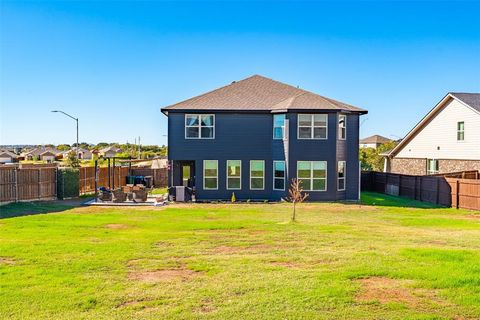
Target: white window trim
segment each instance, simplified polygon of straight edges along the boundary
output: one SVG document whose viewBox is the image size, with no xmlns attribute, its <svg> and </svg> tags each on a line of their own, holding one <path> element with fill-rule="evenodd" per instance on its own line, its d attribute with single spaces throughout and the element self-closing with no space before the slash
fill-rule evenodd
<svg viewBox="0 0 480 320">
<path fill-rule="evenodd" d="M 264 190 L 265 188 L 265 161 L 263 160 L 250 160 L 249 171 L 249 184 L 250 190 Z M 262 186 L 262 188 L 252 188 L 252 183 L 251 185 L 252 178 L 251 172 L 252 166 L 252 161 L 261 161 L 263 164 Z M 253 177 L 254 178 L 261 178 L 259 177 Z"/>
<path fill-rule="evenodd" d="M 323 190 L 306 190 L 306 189 L 303 191 L 316 192 L 326 192 L 328 189 L 328 162 L 324 160 L 298 160 L 297 163 L 297 176 L 296 174 L 297 179 L 302 180 L 307 178 L 299 178 L 298 170 L 298 162 L 309 162 L 311 163 L 310 170 L 310 177 L 311 183 L 312 189 L 313 187 L 313 180 L 325 180 L 325 189 Z M 325 178 L 313 178 L 313 162 L 325 162 Z"/>
<path fill-rule="evenodd" d="M 338 161 L 337 166 L 337 190 L 340 191 L 345 191 L 346 189 L 346 161 L 343 160 L 343 161 Z M 339 172 L 339 164 L 342 162 L 343 162 L 344 170 L 344 176 L 345 177 L 341 178 L 338 176 Z M 339 182 L 342 178 L 344 181 L 344 185 L 343 189 L 340 189 L 339 186 Z"/>
<path fill-rule="evenodd" d="M 273 117 L 273 133 L 272 133 L 274 141 L 275 140 L 283 140 L 285 136 L 285 127 L 286 115 L 284 114 L 274 114 Z M 276 127 L 275 126 L 275 115 L 284 115 L 284 123 L 282 127 L 281 125 L 282 131 L 282 137 L 280 138 L 276 138 L 275 135 L 275 128 L 278 128 Z"/>
<path fill-rule="evenodd" d="M 216 121 L 215 114 L 185 114 L 184 119 L 184 133 L 185 139 L 193 140 L 204 139 L 215 139 L 216 129 Z M 208 137 L 202 138 L 201 135 L 201 128 L 203 127 L 212 127 L 213 129 L 213 137 Z M 213 116 L 213 126 L 201 126 L 201 117 L 204 116 Z M 199 129 L 199 136 L 197 137 L 187 137 L 187 127 L 198 127 Z M 187 117 L 190 116 L 198 116 L 199 118 L 199 124 L 195 126 L 187 126 Z"/>
<path fill-rule="evenodd" d="M 461 142 L 460 143 L 465 141 L 465 121 L 457 121 L 456 139 L 457 142 Z M 458 135 L 461 131 L 463 134 L 463 140 L 459 140 L 458 137 Z M 463 123 L 463 130 L 459 130 L 458 127 L 459 123 Z"/>
<path fill-rule="evenodd" d="M 347 115 L 343 114 L 341 114 L 339 115 L 338 126 L 338 139 L 341 140 L 346 140 L 347 136 Z M 345 136 L 343 139 L 341 136 L 341 128 L 346 128 L 345 129 Z M 340 117 L 344 117 L 344 126 L 342 127 L 340 125 Z"/>
<path fill-rule="evenodd" d="M 203 160 L 203 189 L 206 190 L 218 190 L 219 181 L 218 180 L 218 175 L 219 171 L 218 160 Z M 216 169 L 217 173 L 218 174 L 214 177 L 215 176 L 206 176 L 205 173 L 205 168 L 206 170 L 205 162 L 208 161 L 215 161 L 217 165 L 216 164 L 217 170 Z M 217 183 L 216 184 L 216 188 L 206 188 L 205 184 L 205 180 L 206 178 L 216 178 Z"/>
<path fill-rule="evenodd" d="M 242 161 L 240 160 L 227 160 L 226 163 L 226 189 L 229 190 L 241 190 L 242 188 Z M 240 163 L 240 175 L 239 177 L 233 176 L 234 177 L 229 177 L 228 172 L 228 161 L 239 161 Z M 240 180 L 240 188 L 229 188 L 228 185 L 228 179 L 231 178 L 239 178 Z"/>
<path fill-rule="evenodd" d="M 430 168 L 429 164 L 429 160 L 435 161 L 438 165 L 438 159 L 430 158 L 432 159 L 427 158 L 427 171 L 426 169 L 427 175 L 431 175 L 438 174 L 439 172 L 439 170 L 431 171 Z"/>
<path fill-rule="evenodd" d="M 327 113 L 318 113 L 316 114 L 297 114 L 297 139 L 300 140 L 327 140 L 328 138 L 328 118 L 329 118 Z M 326 126 L 315 126 L 314 123 L 314 115 L 325 115 L 326 117 Z M 300 126 L 299 116 L 301 115 L 307 115 L 311 116 L 311 126 Z M 311 137 L 309 138 L 300 138 L 299 131 L 300 127 L 311 128 Z M 326 130 L 326 134 L 325 138 L 314 138 L 314 128 L 325 128 Z"/>
<path fill-rule="evenodd" d="M 286 183 L 286 165 L 285 161 L 281 160 L 276 160 L 274 161 L 273 162 L 273 190 L 281 191 L 285 191 Z M 275 180 L 278 179 L 282 179 L 280 178 L 276 178 L 275 175 L 275 163 L 277 163 L 278 162 L 282 162 L 284 165 L 284 178 L 283 176 L 284 184 L 284 188 L 282 189 L 276 189 L 275 186 Z"/>
</svg>

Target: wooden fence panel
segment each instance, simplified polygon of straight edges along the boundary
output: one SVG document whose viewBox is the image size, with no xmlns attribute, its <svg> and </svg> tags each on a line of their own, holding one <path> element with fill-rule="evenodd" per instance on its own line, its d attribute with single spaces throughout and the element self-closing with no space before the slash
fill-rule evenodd
<svg viewBox="0 0 480 320">
<path fill-rule="evenodd" d="M 480 210 L 480 186 L 479 173 L 474 171 L 469 171 L 464 173 L 456 173 L 445 176 L 438 175 L 432 176 L 415 176 L 390 173 L 376 172 L 362 172 L 362 190 L 390 194 L 446 206 L 476 210 Z M 478 179 L 463 179 L 457 177 L 470 177 Z"/>
<path fill-rule="evenodd" d="M 35 168 L 28 167 L 30 168 L 0 168 L 0 202 L 25 201 L 37 200 L 54 199 L 56 198 L 56 168 L 49 167 Z"/>
</svg>

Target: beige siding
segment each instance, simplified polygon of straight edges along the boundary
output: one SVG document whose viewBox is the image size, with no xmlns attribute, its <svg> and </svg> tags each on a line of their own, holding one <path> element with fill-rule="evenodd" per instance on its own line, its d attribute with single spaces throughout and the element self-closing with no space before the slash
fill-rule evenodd
<svg viewBox="0 0 480 320">
<path fill-rule="evenodd" d="M 449 102 L 412 140 L 408 142 L 396 156 L 399 158 L 420 158 L 443 159 L 461 159 L 480 160 L 480 114 L 455 99 Z M 457 122 L 465 122 L 465 141 L 457 141 Z"/>
</svg>

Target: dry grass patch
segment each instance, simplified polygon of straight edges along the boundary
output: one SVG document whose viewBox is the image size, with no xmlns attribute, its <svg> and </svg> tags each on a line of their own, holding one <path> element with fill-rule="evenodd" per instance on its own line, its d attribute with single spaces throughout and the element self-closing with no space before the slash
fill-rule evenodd
<svg viewBox="0 0 480 320">
<path fill-rule="evenodd" d="M 200 313 L 204 314 L 205 313 L 209 313 L 213 312 L 217 310 L 216 306 L 214 305 L 212 300 L 208 298 L 206 298 L 202 300 L 199 306 L 196 307 L 192 310 L 196 313 Z"/>
<path fill-rule="evenodd" d="M 0 257 L 0 265 L 14 265 L 16 264 L 16 260 L 14 258 L 4 257 Z"/>
<path fill-rule="evenodd" d="M 179 280 L 184 281 L 191 279 L 198 276 L 202 274 L 202 272 L 197 272 L 189 269 L 183 268 L 179 268 L 177 269 L 168 269 L 148 271 L 133 271 L 129 273 L 129 279 L 149 283 L 166 282 L 171 281 L 175 281 Z"/>
<path fill-rule="evenodd" d="M 127 229 L 128 227 L 127 225 L 123 224 L 109 224 L 105 225 L 105 228 L 112 229 Z"/>
<path fill-rule="evenodd" d="M 402 303 L 412 308 L 423 309 L 433 304 L 438 305 L 446 305 L 445 301 L 438 298 L 436 291 L 411 287 L 413 283 L 413 280 L 398 279 L 394 279 L 383 277 L 371 277 L 357 280 L 361 285 L 360 292 L 356 295 L 356 300 L 360 302 L 366 302 L 377 301 L 382 304 L 393 303 Z"/>
<path fill-rule="evenodd" d="M 224 245 L 213 248 L 212 251 L 213 254 L 230 254 L 263 253 L 267 253 L 275 249 L 275 247 L 265 244 L 255 244 L 257 245 L 243 246 L 228 246 Z"/>
</svg>

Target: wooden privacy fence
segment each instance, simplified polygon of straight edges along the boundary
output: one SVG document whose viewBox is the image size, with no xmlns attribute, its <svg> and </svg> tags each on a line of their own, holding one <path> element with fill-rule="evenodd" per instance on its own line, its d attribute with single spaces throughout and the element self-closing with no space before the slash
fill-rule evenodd
<svg viewBox="0 0 480 320">
<path fill-rule="evenodd" d="M 0 202 L 26 201 L 29 200 L 50 200 L 56 198 L 56 168 L 52 167 L 32 168 L 10 168 L 0 167 Z"/>
<path fill-rule="evenodd" d="M 105 187 L 114 187 L 124 186 L 126 183 L 126 178 L 129 174 L 128 167 L 119 167 L 111 168 L 110 175 L 107 167 L 100 167 L 98 170 L 98 187 L 104 186 Z M 81 167 L 79 171 L 79 176 L 80 194 L 83 194 L 95 192 L 95 167 Z"/>
<path fill-rule="evenodd" d="M 478 172 L 471 171 L 462 173 L 458 173 L 450 174 L 454 177 L 440 175 L 424 176 L 418 176 L 369 171 L 364 171 L 361 176 L 361 187 L 362 191 L 371 191 L 428 202 L 444 206 L 477 210 L 480 210 L 480 180 L 456 178 L 459 176 L 467 176 L 472 178 L 479 177 Z"/>
<path fill-rule="evenodd" d="M 109 176 L 108 168 L 104 167 L 99 168 L 98 187 L 104 186 L 105 187 L 117 187 L 126 185 L 126 178 L 128 175 L 143 176 L 153 176 L 153 183 L 155 187 L 163 187 L 167 186 L 167 169 L 131 168 L 129 173 L 129 167 L 115 167 L 115 169 L 111 168 L 110 177 Z M 95 171 L 94 167 L 81 167 L 79 173 L 80 194 L 83 194 L 95 192 Z"/>
</svg>

